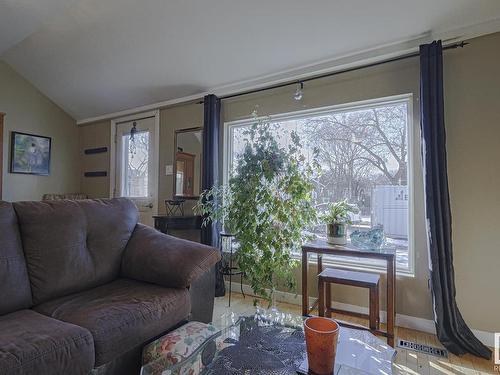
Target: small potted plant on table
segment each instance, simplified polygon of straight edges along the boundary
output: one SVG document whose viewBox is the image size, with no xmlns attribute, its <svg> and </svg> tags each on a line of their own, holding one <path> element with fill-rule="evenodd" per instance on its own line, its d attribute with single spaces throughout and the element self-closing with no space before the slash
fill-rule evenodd
<svg viewBox="0 0 500 375">
<path fill-rule="evenodd" d="M 347 242 L 347 225 L 352 225 L 350 213 L 358 213 L 358 208 L 354 205 L 348 203 L 347 200 L 331 203 L 326 212 L 322 217 L 323 221 L 326 223 L 327 229 L 327 242 L 331 244 L 340 245 L 345 245 Z"/>
</svg>

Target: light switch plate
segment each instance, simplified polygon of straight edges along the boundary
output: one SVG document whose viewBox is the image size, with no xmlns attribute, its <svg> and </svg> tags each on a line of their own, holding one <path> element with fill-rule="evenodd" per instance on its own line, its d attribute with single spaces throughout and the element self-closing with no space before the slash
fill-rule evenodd
<svg viewBox="0 0 500 375">
<path fill-rule="evenodd" d="M 166 165 L 165 168 L 165 174 L 168 175 L 166 176 L 173 175 L 173 165 Z"/>
</svg>

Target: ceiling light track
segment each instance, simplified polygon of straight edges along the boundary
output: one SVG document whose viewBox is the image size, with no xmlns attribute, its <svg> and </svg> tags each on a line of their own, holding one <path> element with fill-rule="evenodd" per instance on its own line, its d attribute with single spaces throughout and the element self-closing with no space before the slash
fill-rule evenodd
<svg viewBox="0 0 500 375">
<path fill-rule="evenodd" d="M 303 85 L 304 83 L 337 75 L 377 66 L 389 63 L 403 60 L 419 56 L 420 55 L 419 51 L 375 62 L 356 66 L 349 68 L 313 76 L 299 80 L 295 80 L 260 88 L 227 95 L 219 97 L 222 99 L 229 99 L 237 97 L 256 93 L 285 87 L 293 85 L 298 85 L 299 87 L 294 95 L 295 100 L 301 100 L 303 93 Z M 470 43 L 462 41 L 457 43 L 451 44 L 443 47 L 443 50 L 462 48 Z M 300 99 L 297 99 L 299 91 L 300 91 Z M 203 103 L 203 100 L 198 103 Z"/>
</svg>

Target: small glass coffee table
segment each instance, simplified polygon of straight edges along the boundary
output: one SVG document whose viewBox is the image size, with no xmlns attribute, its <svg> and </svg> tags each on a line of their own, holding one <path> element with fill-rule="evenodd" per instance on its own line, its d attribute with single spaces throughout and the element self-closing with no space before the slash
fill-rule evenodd
<svg viewBox="0 0 500 375">
<path fill-rule="evenodd" d="M 242 313 L 227 313 L 217 318 L 213 324 L 220 330 L 208 339 L 194 351 L 174 364 L 163 368 L 160 364 L 161 358 L 142 367 L 140 375 L 239 375 L 267 375 L 271 374 L 286 375 L 307 374 L 307 359 L 303 329 L 303 317 L 297 315 L 271 310 L 256 309 Z M 341 327 L 340 330 L 334 371 L 334 375 L 363 374 L 392 374 L 392 364 L 396 351 L 368 331 Z"/>
</svg>

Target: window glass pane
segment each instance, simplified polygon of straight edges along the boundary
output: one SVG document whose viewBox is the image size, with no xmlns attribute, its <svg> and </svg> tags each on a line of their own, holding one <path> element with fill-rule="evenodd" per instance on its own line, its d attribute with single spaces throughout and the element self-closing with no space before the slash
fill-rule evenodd
<svg viewBox="0 0 500 375">
<path fill-rule="evenodd" d="M 149 153 L 149 132 L 137 132 L 133 143 L 130 139 L 130 135 L 127 134 L 122 136 L 123 159 L 122 180 L 122 196 L 129 197 L 148 197 L 148 175 Z"/>
<path fill-rule="evenodd" d="M 318 151 L 318 157 L 321 173 L 313 178 L 315 188 L 314 199 L 318 211 L 326 210 L 329 203 L 345 199 L 358 206 L 360 212 L 351 218 L 353 222 L 349 232 L 355 230 L 366 231 L 377 225 L 383 226 L 387 244 L 397 249 L 397 266 L 401 269 L 408 269 L 408 204 L 409 200 L 408 183 L 408 123 L 408 101 L 401 101 L 394 103 L 377 105 L 309 115 L 308 117 L 289 119 L 274 122 L 270 125 L 280 144 L 285 145 L 289 144 L 291 131 L 295 131 L 299 136 L 303 147 L 302 151 L 307 160 L 312 157 L 314 148 Z M 230 136 L 233 152 L 230 158 L 229 173 L 234 173 L 234 168 L 238 155 L 243 151 L 246 140 L 245 132 L 251 124 L 231 128 Z M 322 224 L 308 229 L 321 237 L 326 237 L 326 227 Z"/>
</svg>

